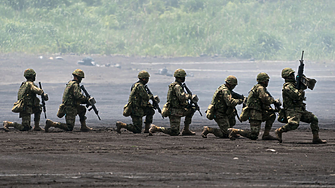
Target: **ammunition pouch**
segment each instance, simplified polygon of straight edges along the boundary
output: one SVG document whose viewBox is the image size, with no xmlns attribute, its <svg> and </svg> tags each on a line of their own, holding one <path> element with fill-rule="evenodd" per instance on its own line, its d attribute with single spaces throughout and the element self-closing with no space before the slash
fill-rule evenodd
<svg viewBox="0 0 335 188">
<path fill-rule="evenodd" d="M 65 111 L 65 106 L 62 102 L 62 104 L 60 104 L 57 114 L 57 117 L 61 118 L 66 114 Z"/>
<path fill-rule="evenodd" d="M 22 99 L 18 100 L 18 101 L 14 103 L 14 105 L 12 109 L 12 112 L 17 113 L 23 112 L 24 108 L 24 104 L 23 99 Z"/>
<path fill-rule="evenodd" d="M 133 103 L 129 102 L 124 106 L 123 111 L 123 116 L 127 117 L 131 115 L 132 111 L 132 104 Z"/>
<path fill-rule="evenodd" d="M 247 106 L 243 108 L 241 113 L 240 116 L 240 120 L 243 121 L 247 121 L 249 119 L 250 115 L 250 110 L 248 106 Z"/>
<path fill-rule="evenodd" d="M 214 105 L 210 104 L 205 112 L 206 114 L 206 118 L 210 120 L 213 120 L 215 116 L 215 110 Z"/>
</svg>

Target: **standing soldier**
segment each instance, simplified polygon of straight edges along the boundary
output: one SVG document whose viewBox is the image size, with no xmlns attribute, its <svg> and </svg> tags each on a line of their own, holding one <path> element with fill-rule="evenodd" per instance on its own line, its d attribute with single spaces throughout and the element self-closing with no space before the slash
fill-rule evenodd
<svg viewBox="0 0 335 188">
<path fill-rule="evenodd" d="M 243 99 L 234 99 L 232 95 L 232 91 L 236 86 L 238 84 L 236 76 L 229 75 L 225 80 L 225 84 L 223 84 L 215 91 L 210 107 L 214 109 L 208 109 L 207 113 L 212 113 L 213 118 L 219 126 L 219 129 L 206 126 L 205 125 L 202 134 L 202 138 L 207 138 L 207 133 L 211 133 L 220 138 L 228 138 L 229 135 L 228 128 L 232 128 L 236 123 L 235 117 L 236 113 L 235 105 L 243 103 Z"/>
<path fill-rule="evenodd" d="M 53 127 L 62 129 L 66 131 L 72 131 L 74 127 L 75 123 L 75 119 L 76 115 L 79 115 L 81 126 L 81 131 L 87 131 L 94 130 L 86 125 L 86 107 L 79 104 L 90 104 L 91 101 L 94 101 L 94 98 L 89 98 L 85 96 L 81 93 L 81 90 L 79 85 L 84 77 L 84 72 L 80 69 L 76 69 L 72 74 L 74 78 L 67 84 L 63 94 L 62 102 L 57 113 L 58 118 L 62 118 L 65 114 L 66 125 L 65 123 L 55 122 L 49 119 L 46 121 L 45 132 L 48 132 L 49 128 Z"/>
<path fill-rule="evenodd" d="M 318 122 L 318 118 L 312 113 L 306 110 L 305 107 L 306 104 L 303 102 L 305 99 L 305 93 L 303 89 L 299 90 L 294 86 L 296 85 L 295 74 L 294 76 L 295 71 L 290 68 L 284 68 L 282 71 L 282 78 L 285 79 L 285 84 L 284 82 L 282 92 L 283 102 L 283 106 L 287 117 L 288 123 L 281 127 L 275 130 L 277 136 L 280 143 L 282 142 L 282 133 L 285 132 L 297 129 L 300 121 L 304 122 L 309 123 L 312 130 L 313 138 L 313 144 L 321 144 L 326 143 L 326 140 L 321 140 L 318 133 L 319 131 Z"/>
<path fill-rule="evenodd" d="M 41 89 L 37 87 L 34 83 L 34 82 L 36 78 L 36 74 L 34 70 L 32 69 L 26 69 L 24 72 L 24 77 L 28 80 L 24 82 L 23 81 L 18 92 L 18 102 L 16 103 L 21 103 L 23 107 L 22 109 L 18 111 L 13 111 L 16 112 L 20 112 L 19 117 L 22 118 L 22 124 L 19 124 L 15 122 L 4 121 L 3 126 L 5 131 L 9 131 L 9 127 L 13 127 L 21 131 L 27 131 L 31 129 L 30 122 L 31 124 L 31 114 L 34 114 L 34 120 L 35 124 L 33 130 L 36 131 L 43 131 L 43 129 L 39 126 L 40 116 L 42 111 L 40 103 L 40 101 L 36 96 L 36 94 L 40 95 L 45 98 L 44 99 L 46 102 L 48 99 L 48 95 Z"/>
<path fill-rule="evenodd" d="M 150 76 L 148 72 L 143 70 L 139 72 L 138 76 L 139 80 L 131 86 L 131 92 L 129 97 L 128 104 L 124 107 L 124 111 L 129 111 L 124 113 L 124 116 L 131 116 L 133 124 L 127 124 L 120 121 L 116 121 L 117 132 L 121 134 L 121 128 L 124 128 L 135 133 L 141 133 L 142 129 L 142 116 L 146 116 L 144 123 L 145 127 L 144 133 L 148 133 L 151 124 L 153 120 L 153 116 L 155 112 L 152 105 L 150 104 L 149 100 L 153 97 L 152 94 L 148 94 L 146 90 L 147 84 Z M 154 100 L 159 101 L 158 96 L 154 96 Z"/>
<path fill-rule="evenodd" d="M 261 123 L 265 121 L 265 128 L 264 133 L 262 137 L 263 140 L 278 140 L 274 137 L 269 134 L 269 133 L 275 120 L 276 116 L 274 111 L 270 105 L 273 104 L 281 106 L 279 99 L 274 99 L 267 90 L 266 88 L 269 82 L 269 78 L 268 74 L 264 73 L 259 73 L 257 76 L 257 83 L 250 91 L 248 97 L 246 106 L 243 110 L 242 114 L 246 114 L 247 118 L 245 119 L 249 119 L 250 127 L 250 131 L 238 129 L 231 129 L 231 132 L 229 136 L 232 141 L 237 137 L 237 134 L 239 134 L 250 139 L 255 140 L 257 139 L 261 128 Z M 245 118 L 240 118 L 243 119 Z"/>
<path fill-rule="evenodd" d="M 168 116 L 170 121 L 170 128 L 159 127 L 152 125 L 149 131 L 149 136 L 156 132 L 162 132 L 169 135 L 174 136 L 178 136 L 180 132 L 180 127 L 181 117 L 185 116 L 184 127 L 182 131 L 182 135 L 195 135 L 195 132 L 190 131 L 189 127 L 191 123 L 194 114 L 196 110 L 196 107 L 189 105 L 188 100 L 191 99 L 193 103 L 197 103 L 198 99 L 197 95 L 191 95 L 184 92 L 183 82 L 185 82 L 186 72 L 182 69 L 177 69 L 174 73 L 175 81 L 169 85 L 169 88 L 167 96 L 167 102 L 164 106 L 162 112 L 163 116 Z M 164 110 L 166 113 L 165 115 Z"/>
</svg>

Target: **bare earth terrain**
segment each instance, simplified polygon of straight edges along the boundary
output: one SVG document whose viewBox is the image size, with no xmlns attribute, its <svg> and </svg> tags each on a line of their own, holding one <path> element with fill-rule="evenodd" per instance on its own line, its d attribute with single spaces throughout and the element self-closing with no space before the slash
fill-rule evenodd
<svg viewBox="0 0 335 188">
<path fill-rule="evenodd" d="M 92 111 L 87 113 L 87 124 L 96 130 L 89 132 L 80 132 L 78 118 L 74 132 L 66 132 L 56 129 L 51 129 L 50 133 L 28 131 L 22 132 L 12 129 L 8 133 L 0 128 L 0 187 L 335 187 L 335 137 L 334 121 L 335 115 L 334 62 L 310 62 L 306 51 L 305 74 L 309 77 L 314 78 L 318 81 L 314 90 L 306 90 L 307 109 L 319 117 L 320 137 L 327 140 L 327 145 L 311 145 L 312 135 L 308 124 L 302 122 L 298 130 L 283 134 L 283 143 L 272 141 L 252 140 L 241 138 L 234 141 L 216 138 L 210 134 L 206 140 L 200 136 L 202 127 L 206 125 L 217 127 L 214 121 L 210 121 L 196 111 L 191 127 L 198 134 L 194 136 L 179 136 L 173 137 L 159 133 L 152 136 L 145 134 L 133 134 L 127 131 L 117 134 L 115 130 L 115 121 L 120 120 L 131 124 L 131 119 L 122 116 L 122 108 L 127 103 L 131 84 L 137 81 L 137 75 L 140 70 L 147 70 L 151 75 L 148 85 L 153 93 L 159 95 L 161 109 L 165 103 L 168 84 L 174 81 L 174 77 L 158 74 L 159 69 L 165 68 L 170 72 L 182 67 L 189 75 L 186 79 L 186 84 L 200 98 L 199 105 L 203 114 L 210 102 L 213 94 L 217 87 L 222 84 L 228 75 L 234 75 L 238 78 L 239 84 L 234 91 L 245 95 L 256 82 L 256 75 L 260 72 L 266 72 L 270 75 L 269 92 L 276 98 L 281 98 L 281 89 L 283 81 L 280 75 L 282 69 L 286 67 L 297 68 L 299 62 L 265 61 L 229 60 L 217 57 L 163 58 L 130 57 L 118 56 L 92 56 L 99 66 L 90 66 L 78 65 L 77 61 L 87 56 L 68 55 L 62 56 L 62 60 L 57 60 L 56 56 L 43 54 L 39 55 L 9 54 L 0 55 L 1 76 L 0 93 L 1 98 L 0 117 L 1 122 L 6 120 L 21 122 L 17 114 L 11 112 L 11 108 L 16 100 L 18 88 L 24 79 L 23 72 L 26 68 L 33 68 L 37 73 L 36 83 L 41 82 L 50 99 L 47 103 L 47 118 L 57 121 L 66 122 L 56 116 L 66 83 L 73 78 L 71 74 L 77 67 L 85 71 L 85 78 L 82 83 L 96 100 L 101 122 Z M 169 127 L 169 119 L 164 119 L 156 112 L 153 124 Z M 249 128 L 247 122 L 237 122 L 235 127 L 245 129 Z M 276 121 L 272 130 L 283 125 Z M 44 114 L 41 114 L 41 126 L 45 124 Z M 237 106 L 239 114 L 242 106 Z"/>
</svg>

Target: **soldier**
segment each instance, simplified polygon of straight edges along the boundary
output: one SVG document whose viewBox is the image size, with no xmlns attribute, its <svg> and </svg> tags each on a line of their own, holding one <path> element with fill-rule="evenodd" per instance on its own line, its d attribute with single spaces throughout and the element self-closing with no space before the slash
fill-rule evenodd
<svg viewBox="0 0 335 188">
<path fill-rule="evenodd" d="M 22 100 L 24 107 L 20 112 L 19 117 L 22 118 L 22 124 L 19 124 L 15 122 L 4 121 L 3 126 L 5 131 L 9 131 L 9 127 L 13 127 L 21 131 L 27 131 L 31 129 L 30 122 L 31 124 L 31 114 L 34 114 L 34 120 L 35 124 L 33 128 L 34 131 L 41 131 L 45 130 L 43 129 L 39 126 L 40 117 L 42 110 L 41 108 L 40 101 L 36 96 L 36 94 L 40 95 L 45 98 L 44 99 L 46 102 L 48 99 L 48 95 L 41 89 L 37 87 L 34 83 L 34 82 L 36 78 L 36 74 L 34 70 L 32 69 L 26 69 L 24 72 L 24 77 L 28 80 L 24 82 L 23 81 L 18 92 L 18 101 Z"/>
<path fill-rule="evenodd" d="M 267 90 L 266 88 L 269 82 L 269 78 L 268 74 L 264 73 L 259 73 L 257 76 L 257 84 L 253 87 L 249 93 L 247 101 L 247 107 L 243 109 L 242 113 L 247 113 L 250 125 L 250 131 L 238 129 L 231 129 L 229 137 L 233 141 L 237 136 L 239 134 L 250 139 L 255 140 L 257 139 L 261 128 L 261 123 L 265 121 L 265 129 L 262 138 L 264 140 L 278 140 L 274 137 L 269 134 L 269 133 L 275 120 L 276 116 L 274 111 L 270 105 L 275 104 L 279 105 L 280 103 L 279 99 L 274 99 Z"/>
<path fill-rule="evenodd" d="M 214 134 L 216 137 L 223 138 L 228 138 L 229 135 L 228 128 L 232 128 L 236 123 L 235 116 L 236 115 L 235 106 L 242 103 L 244 99 L 234 99 L 232 95 L 232 91 L 236 86 L 238 84 L 237 79 L 235 76 L 229 75 L 225 80 L 225 84 L 222 84 L 215 92 L 212 100 L 211 105 L 213 105 L 214 120 L 215 120 L 219 127 L 219 129 L 206 126 L 205 125 L 203 129 L 202 136 L 203 138 L 207 138 L 207 134 L 210 133 Z"/>
<path fill-rule="evenodd" d="M 306 110 L 305 105 L 307 105 L 303 102 L 305 99 L 305 93 L 303 89 L 299 90 L 295 88 L 296 82 L 294 73 L 296 72 L 290 68 L 284 68 L 282 71 L 282 78 L 285 79 L 285 83 L 283 85 L 282 93 L 283 101 L 283 105 L 286 115 L 288 122 L 283 126 L 275 130 L 276 135 L 280 143 L 282 142 L 282 133 L 285 132 L 297 129 L 300 121 L 304 122 L 309 123 L 312 130 L 313 138 L 313 144 L 321 144 L 326 143 L 326 140 L 321 140 L 318 133 L 319 131 L 318 122 L 318 118 L 312 113 Z"/>
<path fill-rule="evenodd" d="M 124 128 L 135 133 L 141 133 L 142 129 L 142 116 L 146 116 L 144 123 L 145 124 L 145 128 L 144 133 L 148 133 L 149 131 L 150 126 L 153 120 L 153 116 L 155 113 L 153 107 L 149 101 L 152 96 L 152 95 L 148 94 L 145 87 L 149 80 L 150 76 L 148 72 L 143 70 L 139 72 L 138 76 L 139 80 L 135 83 L 132 85 L 127 107 L 130 112 L 131 113 L 126 116 L 130 115 L 132 119 L 133 124 L 127 124 L 120 121 L 116 121 L 117 132 L 121 134 L 121 128 Z M 156 97 L 155 95 L 155 100 L 159 100 L 157 95 Z"/>
<path fill-rule="evenodd" d="M 67 84 L 63 94 L 62 103 L 59 108 L 57 115 L 60 118 L 65 115 L 66 125 L 65 123 L 55 122 L 49 119 L 46 121 L 45 132 L 48 132 L 49 128 L 53 127 L 62 129 L 66 131 L 72 131 L 74 127 L 75 123 L 75 119 L 76 115 L 79 115 L 81 126 L 81 131 L 87 131 L 94 130 L 86 125 L 86 107 L 79 104 L 90 104 L 95 98 L 89 98 L 85 96 L 81 93 L 81 90 L 79 85 L 84 77 L 84 72 L 80 69 L 76 69 L 72 74 L 74 78 Z"/>
<path fill-rule="evenodd" d="M 170 123 L 170 128 L 158 127 L 153 124 L 149 130 L 149 135 L 153 135 L 153 133 L 158 132 L 162 132 L 169 135 L 174 136 L 178 136 L 180 132 L 180 127 L 181 117 L 185 116 L 184 127 L 182 131 L 182 135 L 195 135 L 195 132 L 190 131 L 189 127 L 191 123 L 194 114 L 196 110 L 195 107 L 189 105 L 188 100 L 190 99 L 197 103 L 198 99 L 197 95 L 191 95 L 184 92 L 184 88 L 182 83 L 185 82 L 186 72 L 182 69 L 177 69 L 174 73 L 175 81 L 169 85 L 169 88 L 167 96 L 167 102 L 164 106 L 163 110 L 164 112 L 164 108 L 168 108 L 168 115 Z"/>
</svg>

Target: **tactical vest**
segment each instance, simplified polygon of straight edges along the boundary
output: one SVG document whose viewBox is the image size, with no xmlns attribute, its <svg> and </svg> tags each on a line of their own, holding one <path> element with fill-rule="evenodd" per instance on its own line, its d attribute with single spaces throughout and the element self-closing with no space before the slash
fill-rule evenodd
<svg viewBox="0 0 335 188">
<path fill-rule="evenodd" d="M 149 100 L 149 96 L 144 98 L 140 95 L 140 93 L 134 91 L 139 90 L 137 91 L 141 92 L 140 90 L 144 89 L 143 90 L 143 95 L 148 95 L 144 88 L 144 86 L 141 82 L 137 81 L 139 82 L 134 83 L 131 88 L 131 94 L 130 94 L 128 102 L 131 102 L 133 107 L 146 107 L 148 104 Z"/>
<path fill-rule="evenodd" d="M 295 83 L 291 82 L 286 82 L 283 84 L 282 95 L 283 101 L 283 105 L 284 109 L 286 109 L 298 107 L 303 107 L 306 105 L 303 102 L 303 97 L 302 97 L 299 99 L 292 99 L 297 97 L 295 96 L 289 96 L 289 93 L 296 93 L 294 92 L 287 92 L 285 89 L 285 87 L 289 86 L 291 91 L 296 90 L 297 92 L 297 89 L 295 87 Z M 295 95 L 299 95 L 297 94 L 292 94 Z"/>
<path fill-rule="evenodd" d="M 219 86 L 215 92 L 212 99 L 211 104 L 214 105 L 215 110 L 222 113 L 225 113 L 227 109 L 227 105 L 224 100 L 223 97 L 224 99 L 224 91 L 229 89 L 223 84 L 224 85 Z"/>
<path fill-rule="evenodd" d="M 262 103 L 259 97 L 259 94 L 257 90 L 261 85 L 260 84 L 256 84 L 250 91 L 248 97 L 247 104 L 248 108 L 257 110 L 261 111 L 262 109 Z"/>
<path fill-rule="evenodd" d="M 25 81 L 24 83 L 23 81 L 19 89 L 18 94 L 18 100 L 19 100 L 23 99 L 23 103 L 28 106 L 33 106 L 35 102 L 36 94 L 31 91 L 29 82 L 32 82 L 30 81 Z"/>
<path fill-rule="evenodd" d="M 74 106 L 80 105 L 80 101 L 77 101 L 74 97 L 74 88 L 75 86 L 73 85 L 78 85 L 77 87 L 79 87 L 79 84 L 77 82 L 77 81 L 72 80 L 67 83 L 69 84 L 67 84 L 63 94 L 63 98 L 62 103 L 67 106 L 71 106 L 76 107 Z"/>
<path fill-rule="evenodd" d="M 187 104 L 187 100 L 183 101 L 180 101 L 177 96 L 175 91 L 175 87 L 176 85 L 180 85 L 181 87 L 183 86 L 178 83 L 179 82 L 174 82 L 169 85 L 169 88 L 167 96 L 167 103 L 171 104 L 170 105 L 170 108 L 178 108 L 178 109 L 186 107 L 186 106 L 188 103 Z"/>
</svg>

